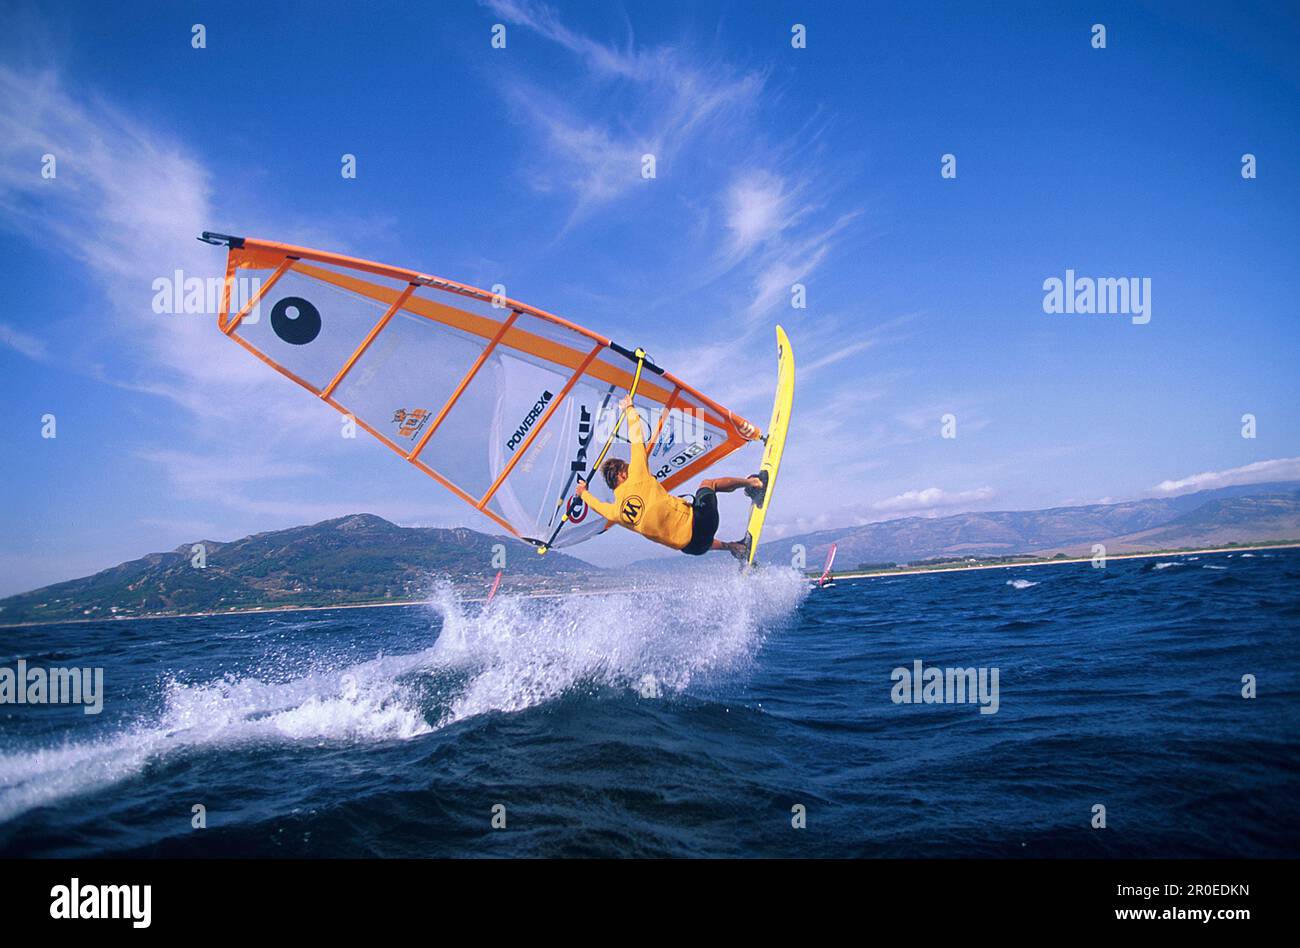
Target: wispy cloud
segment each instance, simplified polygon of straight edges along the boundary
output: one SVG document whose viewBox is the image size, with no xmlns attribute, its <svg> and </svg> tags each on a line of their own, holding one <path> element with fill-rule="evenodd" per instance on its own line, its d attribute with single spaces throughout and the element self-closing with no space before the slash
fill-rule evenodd
<svg viewBox="0 0 1300 948">
<path fill-rule="evenodd" d="M 653 46 L 637 45 L 630 26 L 617 43 L 576 29 L 555 7 L 524 0 L 485 0 L 484 5 L 510 29 L 530 31 L 562 51 L 537 71 L 526 56 L 491 79 L 538 146 L 521 153 L 520 172 L 537 190 L 570 198 L 570 213 L 556 240 L 565 238 L 579 220 L 594 226 L 622 226 L 631 215 L 646 222 L 638 247 L 641 255 L 623 290 L 605 288 L 628 301 L 645 298 L 643 281 L 661 275 L 648 302 L 665 314 L 710 311 L 727 317 L 701 321 L 687 338 L 659 330 L 654 353 L 684 379 L 704 383 L 715 399 L 763 421 L 771 395 L 769 377 L 736 370 L 737 365 L 772 359 L 772 321 L 784 312 L 801 351 L 801 382 L 878 344 L 880 333 L 864 331 L 862 313 L 839 316 L 827 311 L 834 281 L 814 282 L 861 211 L 843 194 L 845 161 L 828 162 L 823 137 L 831 118 L 816 108 L 801 111 L 793 126 L 768 72 L 702 49 L 691 36 Z M 791 286 L 802 281 L 816 300 L 816 317 L 790 308 Z M 653 182 L 641 178 L 641 155 L 655 155 L 659 175 Z"/>
<path fill-rule="evenodd" d="M 916 319 L 915 314 L 908 314 L 874 325 L 862 325 L 866 321 L 859 315 L 856 320 L 857 325 L 851 333 L 845 331 L 844 324 L 855 321 L 850 317 L 819 320 L 801 328 L 801 353 L 799 371 L 801 381 L 806 382 L 826 368 L 880 346 L 898 344 L 907 338 L 906 327 Z"/>
<path fill-rule="evenodd" d="M 910 490 L 872 504 L 872 509 L 893 514 L 915 515 L 922 512 L 931 513 L 937 510 L 950 510 L 954 508 L 965 508 L 972 504 L 985 502 L 995 496 L 996 492 L 992 487 L 984 486 L 977 489 L 953 492 L 937 487 L 933 487 L 917 490 Z"/>
<path fill-rule="evenodd" d="M 450 526 L 464 523 L 467 518 L 457 502 L 440 492 L 415 490 L 395 495 L 381 490 L 371 495 L 356 490 L 353 483 L 331 484 L 331 469 L 309 461 L 287 459 L 264 449 L 231 447 L 219 453 L 176 449 L 145 449 L 137 455 L 158 468 L 172 498 L 197 505 L 197 509 L 225 511 L 225 523 L 245 523 L 249 532 L 266 529 L 272 524 L 283 526 L 313 522 L 362 511 L 371 512 L 396 522 Z M 495 530 L 485 518 L 477 527 L 489 531 Z M 413 485 L 419 475 L 411 471 Z"/>
<path fill-rule="evenodd" d="M 642 177 L 642 156 L 650 153 L 664 170 L 726 123 L 751 111 L 765 81 L 764 75 L 694 58 L 681 47 L 666 46 L 638 51 L 629 35 L 627 47 L 621 49 L 566 27 L 555 10 L 543 4 L 509 0 L 489 0 L 485 5 L 509 25 L 529 29 L 576 56 L 579 74 L 558 85 L 551 74 L 543 84 L 513 72 L 498 81 L 502 94 L 540 137 L 540 148 L 528 153 L 524 176 L 540 191 L 569 191 L 576 200 L 565 229 L 607 204 L 648 183 Z M 552 92 L 560 84 L 564 93 Z"/>
<path fill-rule="evenodd" d="M 658 71 L 662 58 L 662 52 L 640 53 L 634 51 L 629 37 L 628 49 L 621 51 L 568 28 L 560 21 L 557 11 L 544 4 L 527 2 L 523 0 L 484 0 L 484 5 L 504 20 L 527 27 L 578 55 L 596 72 L 602 75 L 645 80 L 652 78 Z"/>
<path fill-rule="evenodd" d="M 128 117 L 107 102 L 73 96 L 51 72 L 24 74 L 0 65 L 0 215 L 8 226 L 26 235 L 40 234 L 42 247 L 65 258 L 64 278 L 100 287 L 106 302 L 93 316 L 49 322 L 49 335 L 58 337 L 60 357 L 70 367 L 93 373 L 92 363 L 114 365 L 103 377 L 111 383 L 157 385 L 163 377 L 173 386 L 201 386 L 253 378 L 253 367 L 208 356 L 217 340 L 207 319 L 154 314 L 152 281 L 179 269 L 194 276 L 214 271 L 212 257 L 193 237 L 211 221 L 208 174 L 203 165 L 175 142 Z M 43 178 L 40 157 L 49 154 L 55 159 L 56 177 Z"/>
<path fill-rule="evenodd" d="M 797 221 L 789 221 L 786 226 L 774 230 L 766 241 L 756 245 L 759 250 L 753 271 L 751 300 L 745 310 L 751 324 L 759 324 L 779 308 L 788 308 L 793 286 L 797 281 L 815 293 L 814 276 L 831 254 L 837 237 L 851 224 L 857 213 L 844 213 L 824 227 L 807 232 L 799 231 L 793 226 Z"/>
<path fill-rule="evenodd" d="M 768 171 L 756 170 L 744 174 L 732 183 L 726 197 L 727 207 L 726 225 L 731 233 L 733 252 L 741 255 L 795 223 L 790 203 L 793 198 L 784 180 Z"/>
<path fill-rule="evenodd" d="M 163 467 L 174 487 L 188 493 L 202 495 L 221 493 L 242 485 L 258 482 L 284 480 L 296 480 L 317 475 L 317 469 L 308 463 L 278 459 L 264 452 L 224 453 L 219 456 L 211 456 L 175 449 L 150 449 L 139 452 L 140 458 Z"/>
<path fill-rule="evenodd" d="M 837 503 L 808 505 L 788 509 L 764 538 L 778 538 L 830 529 L 862 526 L 871 523 L 913 517 L 937 518 L 986 508 L 999 495 L 993 487 L 983 486 L 975 489 L 952 491 L 937 487 L 909 490 L 881 500 L 849 502 L 843 491 L 836 497 Z M 868 486 L 866 479 L 872 472 L 884 466 L 884 461 L 867 459 L 835 466 L 835 477 L 838 484 L 851 484 L 860 480 L 864 487 Z M 789 490 L 794 484 L 785 484 L 782 490 L 786 497 L 800 492 Z"/>
<path fill-rule="evenodd" d="M 860 212 L 837 197 L 835 180 L 817 150 L 825 118 L 817 113 L 792 129 L 766 74 L 697 50 L 689 41 L 638 49 L 630 32 L 625 47 L 603 42 L 565 26 L 555 8 L 522 0 L 489 0 L 484 4 L 508 24 L 531 30 L 572 54 L 576 60 L 562 96 L 548 91 L 558 85 L 552 72 L 541 83 L 518 69 L 496 80 L 505 99 L 540 138 L 540 148 L 529 150 L 521 172 L 540 191 L 571 194 L 574 202 L 563 232 L 602 209 L 637 194 L 651 194 L 671 204 L 678 232 L 664 243 L 664 254 L 679 258 L 684 236 L 697 248 L 690 266 L 676 273 L 675 290 L 706 286 L 739 267 L 750 297 L 745 311 L 753 321 L 770 315 L 774 305 L 788 297 L 792 282 L 809 279 L 828 256 L 836 240 Z M 652 183 L 642 179 L 642 155 L 654 155 L 659 179 Z"/>
<path fill-rule="evenodd" d="M 4 323 L 0 323 L 0 344 L 9 348 L 34 361 L 45 363 L 49 358 L 48 350 L 44 342 L 36 337 L 15 329 Z"/>
<path fill-rule="evenodd" d="M 1221 487 L 1276 481 L 1300 480 L 1300 457 L 1267 460 L 1225 470 L 1203 472 L 1178 479 L 1165 480 L 1155 486 L 1154 491 L 1160 494 L 1175 494 Z"/>
<path fill-rule="evenodd" d="M 0 65 L 0 223 L 27 238 L 38 233 L 41 247 L 62 260 L 54 265 L 66 280 L 83 283 L 102 303 L 72 314 L 40 313 L 43 338 L 8 323 L 0 327 L 0 342 L 36 361 L 52 362 L 108 385 L 170 401 L 198 417 L 227 424 L 226 434 L 258 418 L 246 408 L 252 403 L 275 408 L 279 438 L 310 425 L 321 409 L 252 359 L 236 351 L 215 328 L 216 314 L 154 313 L 155 279 L 172 279 L 178 270 L 186 277 L 217 277 L 225 266 L 221 252 L 194 239 L 217 220 L 207 166 L 184 145 L 99 98 L 70 92 L 53 72 L 23 73 Z M 56 158 L 56 177 L 42 177 L 42 154 Z"/>
</svg>

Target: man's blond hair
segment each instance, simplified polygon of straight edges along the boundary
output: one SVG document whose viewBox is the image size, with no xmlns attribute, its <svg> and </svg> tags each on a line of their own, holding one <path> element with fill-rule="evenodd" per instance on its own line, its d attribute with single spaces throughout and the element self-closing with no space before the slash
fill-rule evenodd
<svg viewBox="0 0 1300 948">
<path fill-rule="evenodd" d="M 602 464 L 601 471 L 607 484 L 610 489 L 616 489 L 618 485 L 620 476 L 629 469 L 626 461 L 618 458 L 609 458 Z"/>
</svg>

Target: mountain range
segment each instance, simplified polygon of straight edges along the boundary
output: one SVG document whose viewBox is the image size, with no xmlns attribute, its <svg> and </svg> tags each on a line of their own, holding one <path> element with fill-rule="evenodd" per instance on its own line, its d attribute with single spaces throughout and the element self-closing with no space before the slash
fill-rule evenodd
<svg viewBox="0 0 1300 948">
<path fill-rule="evenodd" d="M 831 529 L 782 538 L 762 545 L 759 553 L 771 559 L 788 560 L 796 543 L 804 546 L 809 567 L 822 561 L 833 542 L 838 546 L 836 569 L 852 569 L 859 564 L 910 563 L 938 558 L 1005 556 L 1020 554 L 1092 556 L 1092 545 L 1102 543 L 1110 554 L 1205 547 L 1300 538 L 1300 481 L 1224 487 L 1171 497 L 1026 511 L 974 512 L 934 518 L 912 517 Z"/>
<path fill-rule="evenodd" d="M 40 621 L 222 611 L 255 607 L 300 606 L 409 600 L 424 597 L 441 577 L 485 590 L 497 571 L 494 546 L 503 545 L 512 589 L 565 589 L 603 570 L 555 551 L 543 557 L 507 537 L 486 535 L 467 528 L 452 529 L 401 527 L 371 514 L 357 514 L 305 526 L 257 534 L 230 542 L 205 540 L 139 558 L 86 577 L 60 583 L 0 600 L 0 624 Z M 204 567 L 196 568 L 194 545 L 203 547 Z"/>
<path fill-rule="evenodd" d="M 720 555 L 703 560 L 674 555 L 639 561 L 619 570 L 604 569 L 555 551 L 542 558 L 512 539 L 467 529 L 400 527 L 371 514 L 356 514 L 311 525 L 262 533 L 229 542 L 202 541 L 203 567 L 196 566 L 194 543 L 139 558 L 89 576 L 60 583 L 0 600 L 0 624 L 225 611 L 253 608 L 397 602 L 423 598 L 442 579 L 482 592 L 491 581 L 503 545 L 510 591 L 561 591 L 632 582 L 638 574 L 680 569 L 723 568 L 732 561 Z M 833 542 L 838 545 L 837 569 L 966 557 L 1092 555 L 1093 544 L 1104 544 L 1109 554 L 1197 548 L 1300 539 L 1300 481 L 1221 488 L 1173 497 L 1026 511 L 979 512 L 932 518 L 911 517 L 792 536 L 762 544 L 760 559 L 788 563 L 795 545 L 802 544 L 808 566 L 819 564 Z"/>
</svg>

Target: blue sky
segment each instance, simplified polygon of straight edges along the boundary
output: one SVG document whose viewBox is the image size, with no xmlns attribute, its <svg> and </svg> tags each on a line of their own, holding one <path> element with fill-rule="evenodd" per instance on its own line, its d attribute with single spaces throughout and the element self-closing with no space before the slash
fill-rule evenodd
<svg viewBox="0 0 1300 948">
<path fill-rule="evenodd" d="M 260 3 L 0 4 L 0 265 L 6 289 L 0 320 L 0 434 L 4 448 L 0 595 L 56 581 L 201 538 L 226 539 L 366 509 L 403 524 L 490 526 L 369 439 L 341 440 L 337 416 L 218 336 L 212 318 L 154 314 L 152 281 L 163 275 L 219 275 L 224 253 L 192 239 L 205 229 L 305 244 L 491 286 L 649 352 L 719 400 L 763 424 L 771 403 L 774 322 L 788 327 L 802 368 L 773 535 L 901 516 L 1086 503 L 1300 475 L 1296 289 L 1300 185 L 1288 164 L 1300 150 L 1300 14 L 1282 4 L 1021 4 L 577 3 L 265 4 Z M 1082 276 L 1150 278 L 1152 319 L 1043 313 L 1043 281 L 1071 268 Z M 577 550 L 624 562 L 655 550 L 622 535 Z M 740 535 L 744 504 L 723 499 L 723 535 Z M 790 309 L 789 286 L 807 285 L 808 309 Z M 1258 156 L 1258 179 L 1241 178 L 1242 154 Z M 357 179 L 339 176 L 342 154 L 357 155 Z M 1107 49 L 1091 48 L 1091 25 L 1107 25 Z M 757 467 L 756 450 L 734 456 L 738 474 Z M 639 176 L 644 152 L 658 157 L 654 181 Z M 192 24 L 207 26 L 207 49 L 191 48 Z M 791 48 L 793 23 L 807 26 L 807 49 Z M 1242 414 L 1257 416 L 1258 437 L 1241 438 Z M 942 415 L 957 417 L 957 438 L 940 438 Z M 957 178 L 940 177 L 943 154 L 957 156 Z M 494 23 L 506 25 L 506 49 L 490 48 Z M 57 416 L 57 438 L 41 438 L 43 414 Z M 40 177 L 45 153 L 57 156 L 57 178 Z"/>
</svg>

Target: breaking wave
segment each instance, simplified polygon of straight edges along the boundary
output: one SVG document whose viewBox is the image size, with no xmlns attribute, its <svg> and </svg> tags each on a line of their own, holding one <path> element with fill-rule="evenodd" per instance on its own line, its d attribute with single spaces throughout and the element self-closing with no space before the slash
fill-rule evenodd
<svg viewBox="0 0 1300 948">
<path fill-rule="evenodd" d="M 66 796 L 93 792 L 138 774 L 151 762 L 227 746 L 277 742 L 368 742 L 410 739 L 489 712 L 511 713 L 549 702 L 575 690 L 632 689 L 664 694 L 746 674 L 766 636 L 787 621 L 809 590 L 795 571 L 769 569 L 742 576 L 731 569 L 672 577 L 635 591 L 545 599 L 499 594 L 488 609 L 462 602 L 449 588 L 439 588 L 430 607 L 441 619 L 441 631 L 431 647 L 405 655 L 381 655 L 360 662 L 334 659 L 286 681 L 272 681 L 260 669 L 195 683 L 171 676 L 162 683 L 162 713 L 101 738 L 0 753 L 0 822 Z"/>
</svg>

